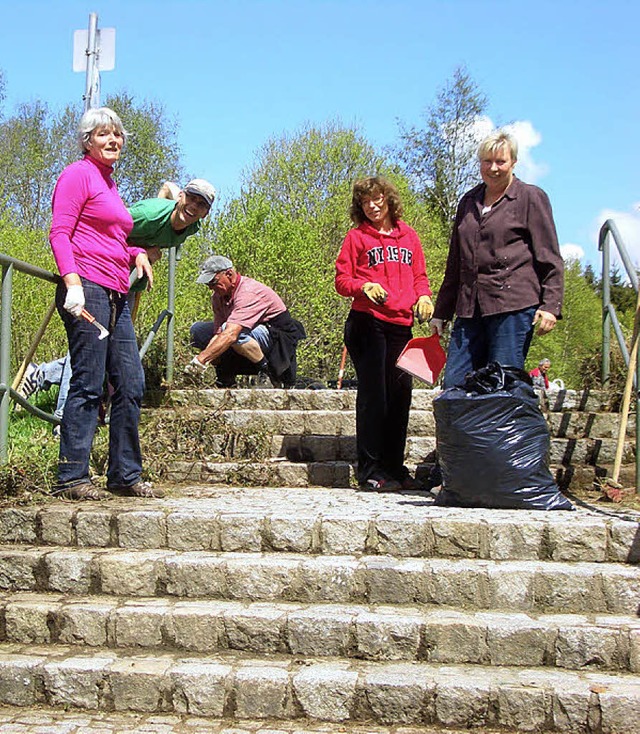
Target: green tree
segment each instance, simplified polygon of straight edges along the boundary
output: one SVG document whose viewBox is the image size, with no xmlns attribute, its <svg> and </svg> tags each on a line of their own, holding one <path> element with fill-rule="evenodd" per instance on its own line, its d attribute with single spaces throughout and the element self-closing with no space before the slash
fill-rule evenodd
<svg viewBox="0 0 640 734">
<path fill-rule="evenodd" d="M 397 155 L 416 190 L 439 212 L 445 223 L 451 226 L 458 202 L 463 193 L 479 181 L 476 157 L 477 139 L 477 122 L 487 108 L 487 100 L 464 67 L 457 67 L 452 77 L 438 93 L 436 102 L 424 112 L 424 127 L 406 126 L 400 122 L 400 134 L 401 144 L 397 151 Z"/>
<path fill-rule="evenodd" d="M 585 365 L 592 365 L 588 369 L 593 369 L 591 357 L 601 349 L 601 300 L 584 277 L 580 265 L 576 260 L 565 264 L 565 294 L 561 318 L 552 332 L 542 337 L 534 336 L 527 362 L 527 369 L 534 368 L 543 357 L 550 358 L 552 365 L 549 378 L 562 378 L 566 387 L 577 388 L 593 384 L 594 375 L 583 372 Z"/>
<path fill-rule="evenodd" d="M 0 185 L 0 212 L 4 211 L 16 224 L 29 228 L 48 229 L 52 193 L 58 176 L 64 167 L 78 158 L 80 154 L 77 146 L 76 131 L 82 111 L 68 105 L 61 113 L 53 114 L 44 102 L 37 100 L 18 105 L 15 114 L 0 123 L 0 170 L 4 171 Z M 169 179 L 180 180 L 184 171 L 181 161 L 181 151 L 177 141 L 177 124 L 158 103 L 146 101 L 139 103 L 130 95 L 122 94 L 106 98 L 106 105 L 118 112 L 130 136 L 114 175 L 122 198 L 128 204 L 155 195 L 162 182 Z"/>
<path fill-rule="evenodd" d="M 131 95 L 123 93 L 106 97 L 105 105 L 117 112 L 129 134 L 128 140 L 114 175 L 121 196 L 127 204 L 155 196 L 161 184 L 166 180 L 181 181 L 183 177 L 182 152 L 178 142 L 178 124 L 174 117 L 169 116 L 164 106 L 155 101 L 146 100 L 139 102 Z"/>
<path fill-rule="evenodd" d="M 0 194 L 0 200 L 4 209 L 18 225 L 37 229 L 46 227 L 49 221 L 51 196 L 56 177 L 65 165 L 72 161 L 69 145 L 65 142 L 64 131 L 65 118 L 53 116 L 46 104 L 40 101 L 19 104 L 14 115 L 0 123 L 0 167 L 3 172 Z"/>
</svg>

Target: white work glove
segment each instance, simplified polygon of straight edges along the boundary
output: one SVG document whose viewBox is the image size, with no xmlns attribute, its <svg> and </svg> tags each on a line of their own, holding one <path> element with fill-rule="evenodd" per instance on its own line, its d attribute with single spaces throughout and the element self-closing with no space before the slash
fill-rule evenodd
<svg viewBox="0 0 640 734">
<path fill-rule="evenodd" d="M 384 304 L 387 298 L 387 293 L 380 284 L 372 282 L 367 282 L 362 287 L 362 292 L 374 303 L 378 305 Z"/>
<path fill-rule="evenodd" d="M 441 337 L 443 334 L 446 322 L 444 320 L 436 318 L 432 318 L 429 323 L 432 335 L 436 334 Z"/>
<path fill-rule="evenodd" d="M 67 292 L 63 307 L 76 318 L 80 318 L 85 305 L 85 299 L 82 285 L 72 285 L 67 287 Z"/>
<path fill-rule="evenodd" d="M 206 370 L 209 364 L 204 364 L 200 362 L 196 356 L 192 360 L 192 361 L 185 366 L 184 370 L 185 374 L 198 375 L 202 375 Z"/>
</svg>

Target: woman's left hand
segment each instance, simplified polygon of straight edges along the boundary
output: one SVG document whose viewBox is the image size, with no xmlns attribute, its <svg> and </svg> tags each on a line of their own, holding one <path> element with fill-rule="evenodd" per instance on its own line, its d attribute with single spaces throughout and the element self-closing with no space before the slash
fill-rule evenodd
<svg viewBox="0 0 640 734">
<path fill-rule="evenodd" d="M 543 335 L 551 331 L 556 326 L 556 318 L 552 313 L 539 309 L 535 313 L 533 323 L 534 327 L 538 323 L 537 335 Z"/>
<path fill-rule="evenodd" d="M 147 289 L 150 290 L 153 285 L 153 270 L 146 253 L 141 253 L 136 256 L 135 263 L 137 271 L 137 276 L 140 280 L 145 274 L 148 279 L 148 284 Z"/>
<path fill-rule="evenodd" d="M 415 306 L 415 310 L 419 323 L 423 323 L 432 317 L 434 310 L 434 306 L 430 297 L 425 295 L 419 297 Z"/>
</svg>

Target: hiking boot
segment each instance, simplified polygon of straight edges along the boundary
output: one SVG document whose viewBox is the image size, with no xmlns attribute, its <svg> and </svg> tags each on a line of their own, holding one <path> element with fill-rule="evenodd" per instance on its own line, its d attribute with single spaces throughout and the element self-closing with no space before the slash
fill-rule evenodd
<svg viewBox="0 0 640 734">
<path fill-rule="evenodd" d="M 68 500 L 79 501 L 94 501 L 107 499 L 111 495 L 96 487 L 90 482 L 82 482 L 77 484 L 61 488 L 55 491 L 55 496 Z"/>
<path fill-rule="evenodd" d="M 151 483 L 147 481 L 138 481 L 132 485 L 124 486 L 107 486 L 108 491 L 115 495 L 129 497 L 154 498 L 163 498 L 165 493 L 161 490 L 153 487 Z"/>
<path fill-rule="evenodd" d="M 371 477 L 364 482 L 360 484 L 360 488 L 368 491 L 385 492 L 392 492 L 401 490 L 403 488 L 401 483 L 395 479 L 380 477 Z"/>
<path fill-rule="evenodd" d="M 26 368 L 16 391 L 19 395 L 25 399 L 29 399 L 39 388 L 41 383 L 39 366 L 32 362 Z"/>
</svg>

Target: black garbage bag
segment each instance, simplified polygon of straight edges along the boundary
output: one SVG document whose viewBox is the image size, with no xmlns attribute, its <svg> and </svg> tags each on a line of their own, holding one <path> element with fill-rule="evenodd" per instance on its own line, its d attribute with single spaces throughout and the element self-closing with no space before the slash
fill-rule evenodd
<svg viewBox="0 0 640 734">
<path fill-rule="evenodd" d="M 539 407 L 538 398 L 527 373 L 520 369 L 502 366 L 496 362 L 467 376 L 463 385 L 447 389 L 434 400 L 437 448 L 443 481 L 435 504 L 449 506 L 550 510 L 574 510 L 573 505 L 560 492 L 547 465 L 550 445 L 549 429 Z"/>
</svg>

